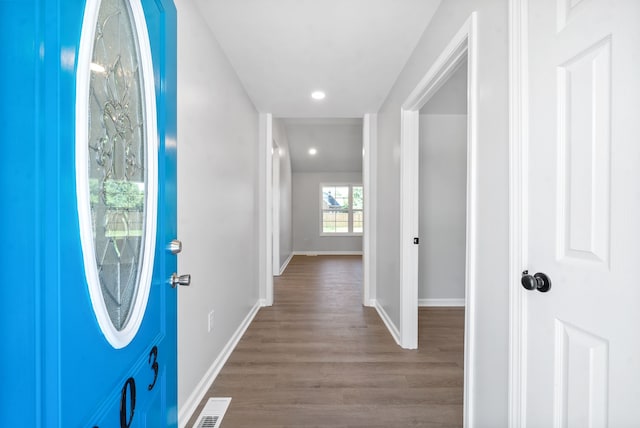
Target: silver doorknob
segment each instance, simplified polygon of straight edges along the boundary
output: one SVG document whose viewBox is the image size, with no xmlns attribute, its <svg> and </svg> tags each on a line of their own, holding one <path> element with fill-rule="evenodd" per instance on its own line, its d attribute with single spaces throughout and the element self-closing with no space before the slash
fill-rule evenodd
<svg viewBox="0 0 640 428">
<path fill-rule="evenodd" d="M 178 285 L 183 286 L 189 286 L 191 281 L 191 274 L 177 275 L 177 273 L 173 273 L 170 279 L 170 283 L 172 287 L 172 288 L 176 288 Z"/>
<path fill-rule="evenodd" d="M 182 242 L 179 240 L 175 239 L 171 241 L 167 247 L 171 254 L 177 254 L 181 252 L 182 250 Z"/>
</svg>

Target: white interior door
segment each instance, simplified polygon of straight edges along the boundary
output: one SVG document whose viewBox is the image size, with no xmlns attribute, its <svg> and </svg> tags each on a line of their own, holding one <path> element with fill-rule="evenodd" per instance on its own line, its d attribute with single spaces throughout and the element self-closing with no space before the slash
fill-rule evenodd
<svg viewBox="0 0 640 428">
<path fill-rule="evenodd" d="M 526 267 L 531 275 L 538 271 L 547 274 L 553 284 L 548 292 L 523 290 L 526 315 L 524 343 L 526 348 L 524 400 L 526 427 L 639 427 L 640 423 L 640 294 L 636 270 L 640 263 L 640 58 L 640 2 L 636 0 L 529 0 L 528 5 L 528 101 L 526 105 L 528 128 L 527 180 Z"/>
</svg>

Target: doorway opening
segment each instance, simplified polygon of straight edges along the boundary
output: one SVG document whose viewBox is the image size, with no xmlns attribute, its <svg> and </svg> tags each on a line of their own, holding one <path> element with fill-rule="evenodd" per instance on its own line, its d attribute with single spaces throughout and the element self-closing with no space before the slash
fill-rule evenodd
<svg viewBox="0 0 640 428">
<path fill-rule="evenodd" d="M 471 384 L 474 356 L 474 287 L 476 218 L 475 211 L 476 192 L 475 188 L 477 131 L 476 117 L 477 103 L 477 73 L 476 16 L 474 12 L 455 35 L 405 101 L 401 111 L 401 232 L 400 325 L 400 344 L 403 348 L 414 349 L 418 347 L 418 323 L 420 244 L 431 238 L 419 235 L 420 214 L 420 176 L 421 170 L 420 155 L 420 113 L 430 100 L 438 95 L 439 90 L 466 64 L 466 143 L 463 148 L 466 155 L 464 174 L 465 197 L 463 202 L 464 218 L 464 256 L 464 281 L 462 302 L 465 307 L 464 348 L 464 422 L 472 419 L 469 412 L 473 409 L 471 392 L 473 388 Z"/>
<path fill-rule="evenodd" d="M 273 305 L 273 277 L 281 275 L 294 255 L 316 256 L 321 255 L 363 255 L 362 241 L 367 223 L 362 221 L 366 210 L 363 185 L 363 120 L 359 118 L 274 118 L 269 114 L 260 114 L 261 169 L 260 215 L 261 239 L 260 245 L 261 279 L 260 290 L 263 307 Z"/>
<path fill-rule="evenodd" d="M 418 257 L 418 346 L 429 350 L 439 342 L 441 334 L 435 328 L 439 327 L 458 332 L 454 340 L 449 339 L 445 349 L 458 356 L 454 360 L 463 367 L 464 363 L 464 333 L 467 211 L 466 206 L 467 168 L 467 76 L 468 78 L 466 57 L 458 69 L 420 110 L 419 123 L 419 194 L 418 213 L 420 238 Z M 462 399 L 463 391 L 461 387 L 459 393 Z"/>
</svg>

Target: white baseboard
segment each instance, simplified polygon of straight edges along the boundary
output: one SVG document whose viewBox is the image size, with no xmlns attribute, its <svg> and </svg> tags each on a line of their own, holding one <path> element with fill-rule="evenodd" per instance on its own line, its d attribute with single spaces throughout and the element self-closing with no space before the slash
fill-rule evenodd
<svg viewBox="0 0 640 428">
<path fill-rule="evenodd" d="M 401 346 L 400 338 L 400 334 L 398 328 L 394 325 L 389 316 L 381 305 L 376 300 L 373 305 L 392 336 L 398 345 Z"/>
<path fill-rule="evenodd" d="M 290 262 L 294 255 L 293 251 L 286 260 L 281 267 L 279 273 L 276 275 L 278 276 L 282 275 Z"/>
<path fill-rule="evenodd" d="M 294 251 L 292 255 L 318 256 L 327 255 L 361 255 L 364 253 L 361 251 Z"/>
<path fill-rule="evenodd" d="M 262 305 L 259 300 L 254 306 L 247 315 L 218 356 L 214 361 L 193 391 L 178 412 L 178 427 L 184 428 L 199 404 L 213 383 L 233 351 L 249 326 Z"/>
<path fill-rule="evenodd" d="M 371 299 L 369 300 L 364 302 L 364 306 L 367 307 L 375 307 L 376 305 L 376 301 L 375 299 Z"/>
<path fill-rule="evenodd" d="M 418 299 L 418 307 L 465 307 L 465 298 L 427 298 L 425 299 Z"/>
</svg>

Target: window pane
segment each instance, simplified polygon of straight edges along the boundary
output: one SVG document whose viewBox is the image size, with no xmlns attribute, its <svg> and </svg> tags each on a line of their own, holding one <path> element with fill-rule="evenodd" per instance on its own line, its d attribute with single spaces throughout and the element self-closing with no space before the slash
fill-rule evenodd
<svg viewBox="0 0 640 428">
<path fill-rule="evenodd" d="M 336 232 L 341 233 L 348 233 L 349 231 L 349 213 L 347 212 L 340 212 L 336 213 Z"/>
<path fill-rule="evenodd" d="M 339 233 L 347 233 L 349 232 L 348 223 L 346 222 L 337 222 L 336 225 L 336 232 Z"/>
<path fill-rule="evenodd" d="M 132 13 L 128 2 L 121 0 L 101 1 L 96 26 L 92 62 L 102 68 L 103 72 L 92 72 L 89 85 L 88 158 L 89 190 L 94 251 L 104 306 L 115 329 L 120 332 L 126 327 L 134 306 L 140 299 L 136 298 L 140 285 L 144 252 L 153 250 L 144 247 L 145 235 L 149 227 L 145 225 L 146 211 L 157 207 L 146 207 L 148 155 L 155 156 L 147 153 L 148 144 L 147 129 L 145 105 L 146 90 L 143 78 L 147 77 L 141 71 L 141 55 Z"/>
<path fill-rule="evenodd" d="M 323 209 L 348 210 L 348 200 L 349 186 L 323 186 L 322 191 L 323 195 Z"/>
<path fill-rule="evenodd" d="M 353 186 L 353 207 L 351 207 L 355 210 L 359 210 L 363 209 L 363 187 L 361 186 Z"/>
<path fill-rule="evenodd" d="M 323 211 L 322 220 L 322 229 L 323 233 L 336 233 L 336 228 L 335 224 L 336 220 L 336 211 Z"/>
<path fill-rule="evenodd" d="M 356 233 L 363 233 L 363 211 L 353 211 L 353 232 Z"/>
</svg>

